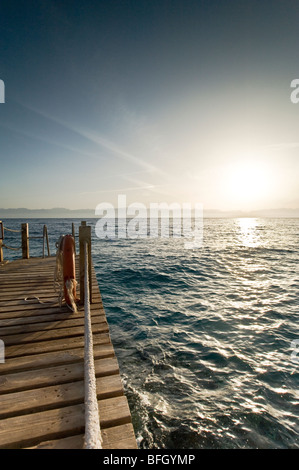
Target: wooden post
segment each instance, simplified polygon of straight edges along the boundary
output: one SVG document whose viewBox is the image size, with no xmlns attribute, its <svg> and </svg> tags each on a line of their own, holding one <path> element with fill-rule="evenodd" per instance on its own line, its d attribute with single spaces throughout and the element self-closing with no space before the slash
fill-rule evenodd
<svg viewBox="0 0 299 470">
<path fill-rule="evenodd" d="M 84 257 L 84 245 L 86 241 L 88 245 L 88 271 L 89 277 L 90 299 L 90 303 L 92 303 L 92 280 L 91 273 L 92 275 L 91 264 L 91 227 L 86 225 L 86 221 L 82 221 L 79 230 L 79 239 L 80 261 L 80 299 L 80 303 L 84 305 L 84 297 L 85 293 L 84 284 L 84 272 L 85 268 Z"/>
<path fill-rule="evenodd" d="M 50 256 L 50 250 L 49 245 L 48 232 L 47 227 L 45 224 L 43 227 L 43 257 L 45 257 L 45 240 L 46 238 L 47 248 L 48 256 Z"/>
<path fill-rule="evenodd" d="M 43 258 L 45 258 L 45 227 L 46 227 L 44 224 L 43 229 Z"/>
<path fill-rule="evenodd" d="M 2 262 L 4 260 L 3 255 L 3 246 L 2 248 L 3 243 L 4 233 L 3 224 L 1 220 L 0 223 L 0 262 Z"/>
<path fill-rule="evenodd" d="M 50 251 L 49 242 L 48 233 L 47 226 L 45 226 L 46 233 L 46 237 L 47 247 L 48 256 L 50 256 Z"/>
<path fill-rule="evenodd" d="M 74 239 L 74 244 L 75 254 L 76 256 L 76 244 L 75 231 L 75 227 L 73 222 L 72 224 L 72 235 Z"/>
<path fill-rule="evenodd" d="M 29 230 L 28 223 L 24 223 L 21 225 L 22 243 L 22 258 L 25 259 L 29 259 Z"/>
</svg>

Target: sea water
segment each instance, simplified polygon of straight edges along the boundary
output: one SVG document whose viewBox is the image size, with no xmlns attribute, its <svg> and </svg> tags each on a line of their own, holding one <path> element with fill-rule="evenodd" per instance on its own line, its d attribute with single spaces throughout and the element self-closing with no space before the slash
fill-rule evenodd
<svg viewBox="0 0 299 470">
<path fill-rule="evenodd" d="M 299 299 L 299 219 L 253 219 L 241 218 L 237 219 L 204 219 L 203 247 L 199 249 L 189 250 L 184 247 L 184 240 L 177 238 L 153 238 L 101 240 L 95 236 L 95 219 L 86 220 L 92 227 L 92 252 L 95 269 L 125 390 L 129 403 L 139 448 L 193 449 L 208 448 L 299 448 L 299 331 L 298 327 Z M 48 226 L 51 254 L 55 255 L 55 243 L 62 234 L 71 233 L 71 223 L 75 223 L 77 234 L 80 219 L 29 219 L 30 236 L 42 235 L 43 223 Z M 5 244 L 17 247 L 20 243 L 20 234 L 5 231 Z M 32 256 L 42 256 L 42 240 L 30 240 L 30 252 Z M 20 228 L 22 220 L 8 219 L 3 222 L 8 228 Z M 7 259 L 19 258 L 22 253 L 5 250 L 4 254 Z"/>
</svg>

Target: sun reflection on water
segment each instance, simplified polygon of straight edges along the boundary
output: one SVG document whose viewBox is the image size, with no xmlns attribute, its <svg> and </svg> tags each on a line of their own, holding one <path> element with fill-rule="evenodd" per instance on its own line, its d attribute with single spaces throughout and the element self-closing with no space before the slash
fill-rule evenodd
<svg viewBox="0 0 299 470">
<path fill-rule="evenodd" d="M 240 218 L 236 220 L 238 226 L 239 232 L 238 237 L 241 244 L 246 247 L 255 247 L 260 245 L 260 235 L 257 229 L 259 224 L 258 219 L 254 218 Z"/>
</svg>

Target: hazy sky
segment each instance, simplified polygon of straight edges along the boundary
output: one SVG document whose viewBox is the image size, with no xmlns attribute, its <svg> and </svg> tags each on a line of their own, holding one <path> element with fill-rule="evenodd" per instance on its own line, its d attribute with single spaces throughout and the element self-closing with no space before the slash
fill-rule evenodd
<svg viewBox="0 0 299 470">
<path fill-rule="evenodd" d="M 290 82 L 299 76 L 299 4 L 297 0 L 248 1 L 152 0 L 19 1 L 2 0 L 0 6 L 0 78 L 5 82 L 5 103 L 0 105 L 0 207 L 5 208 L 94 208 L 101 202 L 117 203 L 118 194 L 126 194 L 128 202 L 176 202 L 203 203 L 205 208 L 224 210 L 299 207 L 298 177 L 299 173 L 299 105 L 290 101 Z"/>
</svg>

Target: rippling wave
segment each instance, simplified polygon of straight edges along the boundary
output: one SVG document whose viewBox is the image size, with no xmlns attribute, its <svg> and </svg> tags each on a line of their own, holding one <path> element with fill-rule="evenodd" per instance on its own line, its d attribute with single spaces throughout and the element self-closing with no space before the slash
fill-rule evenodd
<svg viewBox="0 0 299 470">
<path fill-rule="evenodd" d="M 182 239 L 123 239 L 112 242 L 93 238 L 93 258 L 113 341 L 132 415 L 139 448 L 299 448 L 299 368 L 292 358 L 291 342 L 299 338 L 298 325 L 299 285 L 299 219 L 209 219 L 204 221 L 204 241 L 202 249 L 186 250 Z M 61 230 L 72 221 L 48 221 L 49 234 Z"/>
<path fill-rule="evenodd" d="M 113 244 L 103 243 L 99 246 L 96 268 L 113 339 L 118 355 L 133 416 L 140 448 L 298 448 L 299 416 L 298 372 L 291 360 L 290 342 L 298 337 L 297 321 L 299 292 L 298 281 L 298 247 L 299 224 L 297 220 L 272 220 L 252 219 L 214 220 L 205 221 L 203 249 L 186 251 L 181 240 L 128 240 Z"/>
</svg>

